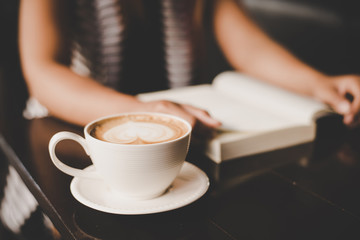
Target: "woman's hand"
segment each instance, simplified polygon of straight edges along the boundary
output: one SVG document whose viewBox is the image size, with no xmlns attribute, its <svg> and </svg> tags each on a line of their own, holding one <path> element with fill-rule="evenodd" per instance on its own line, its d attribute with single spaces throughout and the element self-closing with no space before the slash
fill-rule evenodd
<svg viewBox="0 0 360 240">
<path fill-rule="evenodd" d="M 344 116 L 343 122 L 349 126 L 357 126 L 360 122 L 358 118 L 359 113 L 360 109 L 360 76 L 356 75 L 340 75 L 342 76 L 330 77 L 326 77 L 322 79 L 314 86 L 313 93 L 314 97 L 330 105 L 335 111 Z"/>
<path fill-rule="evenodd" d="M 208 112 L 204 110 L 190 105 L 184 104 L 180 104 L 169 101 L 163 100 L 158 101 L 154 101 L 142 103 L 141 110 L 153 112 L 158 112 L 172 114 L 182 118 L 188 121 L 192 125 L 195 134 L 200 136 L 207 137 L 213 134 L 213 130 L 221 125 L 221 123 L 210 116 Z"/>
</svg>

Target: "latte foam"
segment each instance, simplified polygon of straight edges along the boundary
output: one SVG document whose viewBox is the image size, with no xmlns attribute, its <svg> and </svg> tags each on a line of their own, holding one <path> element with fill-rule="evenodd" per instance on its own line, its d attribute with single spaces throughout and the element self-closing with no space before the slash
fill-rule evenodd
<svg viewBox="0 0 360 240">
<path fill-rule="evenodd" d="M 103 120 L 95 124 L 90 133 L 94 137 L 101 140 L 113 143 L 126 144 L 152 144 L 170 141 L 182 137 L 187 131 L 187 126 L 181 121 L 164 116 L 152 115 L 144 115 L 139 114 L 135 115 L 126 115 Z"/>
</svg>

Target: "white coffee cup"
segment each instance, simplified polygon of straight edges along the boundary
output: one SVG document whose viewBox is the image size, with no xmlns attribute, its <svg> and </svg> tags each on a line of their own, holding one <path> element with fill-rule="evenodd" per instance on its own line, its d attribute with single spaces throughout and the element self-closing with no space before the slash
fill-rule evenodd
<svg viewBox="0 0 360 240">
<path fill-rule="evenodd" d="M 71 132 L 60 132 L 55 134 L 51 139 L 49 143 L 49 150 L 50 156 L 55 166 L 65 173 L 75 177 L 84 178 L 91 178 L 102 179 L 115 193 L 124 198 L 135 199 L 150 199 L 161 195 L 167 190 L 178 174 L 185 160 L 188 151 L 192 129 L 190 124 L 186 121 L 178 117 L 166 114 L 156 113 L 127 113 L 117 115 L 109 116 L 96 120 L 86 125 L 84 129 L 85 138 Z M 90 171 L 74 168 L 65 164 L 58 159 L 55 152 L 56 145 L 61 141 L 68 139 L 73 140 L 79 143 L 90 157 L 94 167 L 94 171 Z M 106 134 L 101 132 L 104 136 L 109 132 L 114 135 L 118 134 L 120 143 L 110 142 L 106 139 L 100 140 L 98 136 L 93 137 L 102 129 L 113 125 L 117 126 L 105 130 Z M 146 140 L 146 143 L 128 143 L 132 138 Z M 178 133 L 180 130 L 180 136 L 173 135 L 171 139 L 171 131 Z M 121 135 L 123 130 L 130 133 L 124 137 Z M 174 125 L 183 130 L 171 129 Z M 132 118 L 133 119 L 125 123 L 121 121 Z M 117 120 L 122 123 L 117 125 Z M 165 134 L 158 136 L 160 132 Z M 145 129 L 143 132 L 138 129 Z M 151 136 L 155 133 L 156 137 Z"/>
</svg>

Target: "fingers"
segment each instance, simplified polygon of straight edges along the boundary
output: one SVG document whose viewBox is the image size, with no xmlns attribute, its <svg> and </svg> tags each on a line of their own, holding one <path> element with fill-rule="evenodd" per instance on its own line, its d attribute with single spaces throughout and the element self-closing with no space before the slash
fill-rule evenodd
<svg viewBox="0 0 360 240">
<path fill-rule="evenodd" d="M 347 114 L 346 116 L 345 114 L 343 120 L 344 124 L 349 125 L 351 125 L 354 119 L 354 116 L 351 114 Z"/>
<path fill-rule="evenodd" d="M 345 98 L 350 95 L 350 98 L 348 98 L 349 105 L 350 105 L 348 113 L 344 113 L 344 123 L 348 125 L 355 125 L 359 124 L 359 120 L 357 116 L 358 116 L 360 109 L 360 77 L 355 75 L 347 75 L 345 76 L 340 76 L 335 78 L 335 85 L 337 88 L 339 92 L 339 94 Z"/>
<path fill-rule="evenodd" d="M 221 125 L 222 124 L 218 121 L 214 119 L 204 110 L 193 106 L 182 104 L 175 103 L 170 101 L 162 100 L 164 101 L 156 101 L 145 103 L 149 106 L 147 110 L 166 113 L 172 114 L 180 117 L 186 120 L 193 126 L 195 126 L 196 121 L 200 121 L 202 123 L 206 126 L 213 128 L 215 128 Z"/>
<path fill-rule="evenodd" d="M 194 130 L 194 137 L 202 142 L 206 142 L 206 140 L 211 139 L 215 134 L 215 129 L 221 125 L 221 122 L 218 121 L 211 117 L 208 112 L 202 109 L 189 105 L 187 105 L 181 104 L 180 106 L 187 112 L 193 116 L 194 116 L 196 120 L 193 128 Z"/>
<path fill-rule="evenodd" d="M 210 127 L 211 128 L 216 128 L 220 126 L 221 126 L 221 122 L 211 117 L 209 113 L 206 111 L 193 106 L 189 105 L 182 104 L 181 106 L 188 112 L 194 116 L 201 122 L 206 126 Z"/>
<path fill-rule="evenodd" d="M 221 125 L 221 123 L 213 118 L 204 110 L 188 105 L 179 104 L 169 101 L 156 101 L 144 103 L 146 105 L 145 110 L 150 111 L 166 113 L 175 115 L 180 117 L 184 119 L 189 122 L 192 126 L 195 134 L 200 135 L 206 138 L 212 136 L 215 128 Z"/>
<path fill-rule="evenodd" d="M 318 94 L 317 97 L 322 101 L 330 105 L 334 110 L 340 114 L 344 115 L 349 113 L 351 109 L 351 104 L 345 97 L 345 95 L 341 95 L 335 87 L 329 84 L 330 85 L 325 85 L 325 87 L 320 87 L 322 88 L 318 90 Z"/>
<path fill-rule="evenodd" d="M 165 113 L 175 115 L 184 119 L 187 121 L 194 127 L 196 122 L 196 118 L 191 114 L 185 111 L 179 104 L 169 101 L 154 101 L 156 102 L 151 102 L 153 106 L 152 111 Z"/>
<path fill-rule="evenodd" d="M 315 97 L 324 102 L 330 105 L 335 111 L 344 116 L 343 120 L 344 124 L 349 126 L 354 124 L 358 120 L 357 116 L 360 110 L 360 76 L 352 75 L 344 75 L 342 76 L 332 77 L 324 80 L 321 84 L 317 86 L 316 91 Z"/>
</svg>

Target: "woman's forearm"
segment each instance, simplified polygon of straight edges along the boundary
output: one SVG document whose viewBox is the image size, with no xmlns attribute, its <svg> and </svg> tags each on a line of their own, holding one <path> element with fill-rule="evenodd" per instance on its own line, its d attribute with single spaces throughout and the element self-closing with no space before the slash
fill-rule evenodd
<svg viewBox="0 0 360 240">
<path fill-rule="evenodd" d="M 45 106 L 46 106 L 51 114 L 66 121 L 82 125 L 96 118 L 106 115 L 130 111 L 136 111 L 140 106 L 140 102 L 135 97 L 121 93 L 100 84 L 90 78 L 86 77 L 80 76 L 73 72 L 66 66 L 54 63 L 46 63 L 31 66 L 31 70 L 23 71 L 28 83 L 30 94 Z"/>
<path fill-rule="evenodd" d="M 228 60 L 233 66 L 236 69 L 282 87 L 302 94 L 313 95 L 313 89 L 317 82 L 322 80 L 325 76 L 299 60 L 284 48 L 272 40 L 266 35 L 248 18 L 235 1 L 229 0 L 218 0 L 214 10 L 214 29 L 219 44 Z"/>
<path fill-rule="evenodd" d="M 19 21 L 19 46 L 22 68 L 31 96 L 35 98 L 47 108 L 52 115 L 72 123 L 83 125 L 96 118 L 105 115 L 138 109 L 139 101 L 134 97 L 117 92 L 98 83 L 90 78 L 78 75 L 69 68 L 68 63 L 70 58 L 69 54 L 71 46 L 67 39 L 67 30 L 70 26 L 66 18 L 66 1 L 60 0 L 40 0 L 32 1 L 22 0 L 20 4 Z"/>
</svg>

